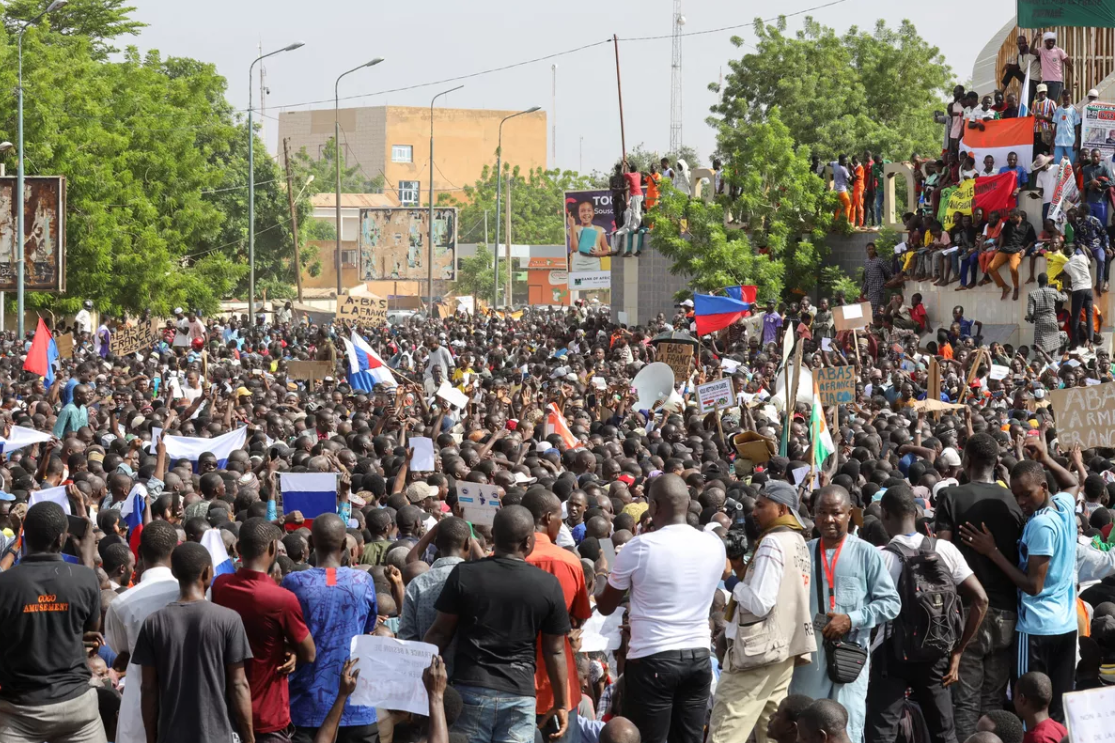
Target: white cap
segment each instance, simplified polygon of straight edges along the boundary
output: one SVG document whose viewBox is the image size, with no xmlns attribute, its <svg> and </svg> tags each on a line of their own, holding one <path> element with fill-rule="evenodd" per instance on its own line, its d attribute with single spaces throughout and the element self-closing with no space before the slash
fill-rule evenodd
<svg viewBox="0 0 1115 743">
<path fill-rule="evenodd" d="M 694 307 L 694 303 L 693 300 L 686 299 L 680 304 L 684 307 L 690 307 L 690 308 Z"/>
<path fill-rule="evenodd" d="M 1088 91 L 1086 95 L 1089 98 L 1098 98 L 1099 94 L 1097 89 L 1093 88 Z"/>
<path fill-rule="evenodd" d="M 176 307 L 174 310 L 174 314 L 182 314 L 184 309 L 180 307 Z"/>
<path fill-rule="evenodd" d="M 1057 36 L 1055 32 L 1051 31 L 1048 31 L 1043 34 L 1043 41 L 1052 40 L 1056 40 Z"/>
</svg>

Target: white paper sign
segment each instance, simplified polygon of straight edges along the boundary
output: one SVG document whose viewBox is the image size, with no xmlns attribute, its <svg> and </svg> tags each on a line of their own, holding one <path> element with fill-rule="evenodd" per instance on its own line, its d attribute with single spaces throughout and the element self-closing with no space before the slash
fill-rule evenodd
<svg viewBox="0 0 1115 743">
<path fill-rule="evenodd" d="M 806 467 L 802 467 L 792 470 L 792 474 L 795 485 L 801 485 L 802 483 L 808 476 L 810 468 L 807 465 Z"/>
<path fill-rule="evenodd" d="M 477 525 L 490 526 L 494 523 L 495 515 L 500 506 L 497 486 L 472 483 L 458 483 L 458 502 L 465 520 Z"/>
<path fill-rule="evenodd" d="M 620 325 L 628 325 L 628 313 L 625 311 L 617 311 L 617 318 Z"/>
<path fill-rule="evenodd" d="M 1115 687 L 1103 687 L 1095 689 L 1063 694 L 1062 700 L 1070 741 L 1074 743 L 1102 743 L 1110 737 L 1110 728 L 1115 719 Z"/>
<path fill-rule="evenodd" d="M 697 387 L 698 404 L 701 413 L 706 414 L 715 410 L 722 410 L 735 406 L 733 383 L 731 377 L 726 377 L 701 385 Z"/>
<path fill-rule="evenodd" d="M 595 609 L 593 615 L 583 624 L 580 645 L 582 653 L 595 652 L 602 652 L 618 650 L 621 644 L 621 632 L 620 627 L 625 611 L 624 607 L 619 607 L 611 616 L 605 616 Z"/>
<path fill-rule="evenodd" d="M 1008 366 L 1002 365 L 992 364 L 989 375 L 991 380 L 1001 380 L 1006 378 L 1009 374 L 1010 370 Z"/>
<path fill-rule="evenodd" d="M 854 304 L 852 305 L 847 305 L 843 307 L 843 313 L 846 320 L 863 318 L 862 307 L 858 304 Z"/>
<path fill-rule="evenodd" d="M 463 410 L 468 407 L 469 397 L 455 388 L 447 382 L 443 382 L 435 395 L 451 405 Z"/>
<path fill-rule="evenodd" d="M 157 449 L 162 436 L 163 430 L 162 428 L 152 427 L 151 432 L 151 446 L 152 450 Z"/>
<path fill-rule="evenodd" d="M 821 337 L 821 346 L 822 350 L 828 352 L 832 351 L 832 339 L 828 337 Z"/>
<path fill-rule="evenodd" d="M 594 376 L 591 381 L 594 388 L 601 390 L 606 390 L 608 386 L 605 378 L 597 376 Z"/>
<path fill-rule="evenodd" d="M 433 472 L 435 469 L 435 456 L 433 443 L 432 439 L 424 437 L 412 437 L 408 440 L 413 450 L 413 454 L 409 466 L 411 472 Z"/>
<path fill-rule="evenodd" d="M 422 678 L 423 671 L 428 668 L 433 657 L 438 654 L 438 648 L 432 644 L 367 635 L 358 635 L 352 638 L 350 646 L 351 657 L 357 659 L 359 672 L 356 689 L 350 699 L 350 704 L 368 707 L 404 711 L 422 715 L 430 713 L 428 697 Z"/>
</svg>

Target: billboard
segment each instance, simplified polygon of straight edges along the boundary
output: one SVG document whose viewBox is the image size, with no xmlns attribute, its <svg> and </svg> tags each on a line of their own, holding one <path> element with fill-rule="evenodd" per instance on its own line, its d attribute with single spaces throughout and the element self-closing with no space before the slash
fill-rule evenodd
<svg viewBox="0 0 1115 743">
<path fill-rule="evenodd" d="M 360 213 L 359 260 L 360 280 L 368 281 L 410 279 L 425 281 L 428 277 L 429 208 L 419 207 L 362 209 Z M 434 208 L 433 245 L 433 276 L 435 280 L 456 280 L 457 208 Z"/>
<path fill-rule="evenodd" d="M 1115 104 L 1096 102 L 1083 105 L 1081 133 L 1082 148 L 1090 149 L 1099 149 L 1103 154 L 1103 159 L 1109 161 L 1115 153 Z"/>
<path fill-rule="evenodd" d="M 564 205 L 564 217 L 566 228 L 566 251 L 569 257 L 568 270 L 573 273 L 592 272 L 611 272 L 611 238 L 616 229 L 616 218 L 613 212 L 611 191 L 606 189 L 565 192 Z"/>
<path fill-rule="evenodd" d="M 65 237 L 66 179 L 60 176 L 26 176 L 24 192 L 24 265 L 25 287 L 26 291 L 65 292 Z M 17 182 L 15 177 L 0 178 L 0 291 L 17 291 L 16 233 L 17 217 L 15 209 Z"/>
</svg>

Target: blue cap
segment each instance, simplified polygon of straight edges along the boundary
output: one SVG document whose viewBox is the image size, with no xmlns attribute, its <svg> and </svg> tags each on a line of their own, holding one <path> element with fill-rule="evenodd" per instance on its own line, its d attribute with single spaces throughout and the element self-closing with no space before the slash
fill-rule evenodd
<svg viewBox="0 0 1115 743">
<path fill-rule="evenodd" d="M 0 490 L 0 501 L 11 502 L 16 500 L 15 496 L 9 493 Z"/>
</svg>

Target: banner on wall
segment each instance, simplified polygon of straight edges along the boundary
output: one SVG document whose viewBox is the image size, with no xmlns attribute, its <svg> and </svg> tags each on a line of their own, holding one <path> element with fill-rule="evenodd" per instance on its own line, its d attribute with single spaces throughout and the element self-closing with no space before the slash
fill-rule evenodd
<svg viewBox="0 0 1115 743">
<path fill-rule="evenodd" d="M 972 214 L 975 208 L 982 208 L 986 214 L 995 211 L 1003 212 L 1014 208 L 1017 203 L 1014 192 L 1017 187 L 1017 174 L 1012 171 L 998 175 L 982 177 L 966 181 L 954 188 L 948 198 L 943 221 L 946 230 L 951 229 L 957 220 L 957 214 Z"/>
<path fill-rule="evenodd" d="M 1090 27 L 1115 28 L 1115 9 L 1109 2 L 1082 2 L 1078 0 L 1017 0 L 1017 27 L 1024 29 L 1037 29 L 1053 27 Z"/>
<path fill-rule="evenodd" d="M 566 251 L 569 257 L 568 269 L 571 273 L 611 271 L 611 238 L 616 228 L 616 219 L 613 211 L 611 191 L 604 189 L 599 190 L 573 191 L 565 192 L 563 217 L 566 225 Z"/>
<path fill-rule="evenodd" d="M 1096 102 L 1085 104 L 1083 110 L 1081 132 L 1082 147 L 1089 150 L 1098 149 L 1102 151 L 1104 160 L 1110 160 L 1115 153 L 1115 104 L 1109 103 Z"/>
</svg>

